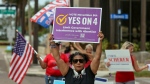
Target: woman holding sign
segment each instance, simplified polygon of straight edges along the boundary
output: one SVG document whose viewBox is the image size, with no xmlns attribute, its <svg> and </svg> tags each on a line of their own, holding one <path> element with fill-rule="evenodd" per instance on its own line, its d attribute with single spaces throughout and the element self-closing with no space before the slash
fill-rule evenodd
<svg viewBox="0 0 150 84">
<path fill-rule="evenodd" d="M 61 73 L 59 69 L 58 70 L 58 66 L 56 60 L 55 61 L 54 57 L 52 53 L 48 54 L 47 54 L 45 58 L 44 59 L 44 60 L 41 58 L 39 54 L 37 54 L 37 57 L 39 61 L 40 65 L 42 69 L 46 69 L 45 74 L 45 84 L 53 84 L 54 80 L 63 80 L 64 78 Z M 68 58 L 67 57 L 64 53 L 60 53 L 59 48 L 60 50 L 61 44 L 62 43 L 58 42 L 56 44 L 56 48 L 57 48 L 60 55 L 60 58 L 66 63 L 68 63 Z"/>
<path fill-rule="evenodd" d="M 95 76 L 97 72 L 100 62 L 101 55 L 102 51 L 102 41 L 104 37 L 103 33 L 101 32 L 99 32 L 98 36 L 100 39 L 100 43 L 98 43 L 96 50 L 95 56 L 94 57 L 90 65 L 86 68 L 84 68 L 85 65 L 88 60 L 88 58 L 86 54 L 84 54 L 77 52 L 73 54 L 71 54 L 69 58 L 69 62 L 74 66 L 74 69 L 70 68 L 68 64 L 63 61 L 60 57 L 60 55 L 57 48 L 56 49 L 56 45 L 54 41 L 52 41 L 53 39 L 53 35 L 50 35 L 51 38 L 50 39 L 51 41 L 50 42 L 52 50 L 52 54 L 53 54 L 58 66 L 58 67 L 62 74 L 65 78 L 65 84 L 94 84 L 95 78 Z"/>
<path fill-rule="evenodd" d="M 123 71 L 125 72 L 121 71 L 117 71 L 116 73 L 115 80 L 116 84 L 135 84 L 134 72 L 128 72 L 130 71 L 127 72 Z M 135 71 L 138 72 L 143 70 L 149 67 L 147 66 L 149 65 L 142 66 L 144 67 L 139 68 L 138 64 L 137 64 L 135 56 L 132 55 L 133 49 L 134 49 L 134 45 L 130 42 L 126 41 L 122 46 L 121 49 L 129 49 L 130 54 L 131 56 L 132 64 Z M 109 62 L 105 63 L 108 65 L 106 66 L 110 66 Z"/>
</svg>

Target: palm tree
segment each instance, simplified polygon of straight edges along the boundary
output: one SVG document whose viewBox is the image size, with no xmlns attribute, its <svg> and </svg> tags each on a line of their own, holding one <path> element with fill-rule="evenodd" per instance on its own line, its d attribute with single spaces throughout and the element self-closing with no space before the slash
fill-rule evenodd
<svg viewBox="0 0 150 84">
<path fill-rule="evenodd" d="M 17 12 L 16 15 L 17 13 L 16 18 L 16 23 L 17 25 L 21 25 L 22 29 L 22 34 L 24 37 L 25 33 L 25 8 L 27 4 L 27 0 L 3 0 L 3 2 L 7 2 L 8 4 L 11 3 L 16 3 L 17 8 Z M 34 30 L 34 48 L 38 53 L 38 25 L 36 24 L 33 26 L 35 27 Z M 38 0 L 35 0 L 35 10 L 34 8 L 36 14 L 37 11 L 38 13 Z M 33 64 L 37 64 L 38 62 L 36 58 L 36 56 L 34 56 Z"/>
<path fill-rule="evenodd" d="M 140 27 L 141 31 L 141 44 L 140 45 L 141 51 L 145 51 L 146 49 L 146 44 L 145 46 L 146 40 L 146 0 L 141 0 L 141 29 Z"/>
<path fill-rule="evenodd" d="M 22 34 L 24 37 L 25 31 L 25 7 L 27 3 L 27 0 L 1 0 L 4 2 L 9 5 L 10 4 L 11 5 L 12 4 L 16 4 L 16 24 L 17 26 L 21 26 L 22 30 Z"/>
<path fill-rule="evenodd" d="M 38 53 L 38 32 L 39 28 L 38 24 L 34 24 L 34 48 Z M 38 0 L 35 0 L 35 8 L 34 6 L 35 13 L 38 12 Z M 33 64 L 38 64 L 38 60 L 36 59 L 36 55 L 34 55 Z"/>
</svg>

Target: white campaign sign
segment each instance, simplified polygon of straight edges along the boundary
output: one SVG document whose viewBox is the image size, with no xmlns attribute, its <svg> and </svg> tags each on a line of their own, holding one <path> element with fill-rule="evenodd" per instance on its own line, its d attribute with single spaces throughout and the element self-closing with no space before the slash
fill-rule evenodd
<svg viewBox="0 0 150 84">
<path fill-rule="evenodd" d="M 107 59 L 110 63 L 110 66 L 107 68 L 111 71 L 135 71 L 133 70 L 132 61 L 130 55 L 129 50 L 105 50 L 106 55 Z"/>
</svg>

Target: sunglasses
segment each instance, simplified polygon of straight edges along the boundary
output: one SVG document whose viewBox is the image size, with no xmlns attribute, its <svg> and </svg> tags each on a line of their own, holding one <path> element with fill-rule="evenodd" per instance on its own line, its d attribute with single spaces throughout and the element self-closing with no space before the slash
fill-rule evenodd
<svg viewBox="0 0 150 84">
<path fill-rule="evenodd" d="M 62 45 L 60 43 L 56 43 L 57 46 Z"/>
<path fill-rule="evenodd" d="M 83 59 L 73 59 L 72 61 L 73 63 L 77 63 L 79 60 L 80 63 L 84 63 L 86 61 Z"/>
</svg>

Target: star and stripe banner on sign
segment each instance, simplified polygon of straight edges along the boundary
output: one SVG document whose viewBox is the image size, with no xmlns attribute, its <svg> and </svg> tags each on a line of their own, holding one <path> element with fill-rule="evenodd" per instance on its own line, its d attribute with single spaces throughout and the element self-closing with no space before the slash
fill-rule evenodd
<svg viewBox="0 0 150 84">
<path fill-rule="evenodd" d="M 9 78 L 18 84 L 21 84 L 23 80 L 30 65 L 33 58 L 33 56 L 34 50 L 32 46 L 27 42 L 26 41 L 23 37 L 19 32 L 17 32 L 17 36 L 15 45 L 13 51 L 12 58 L 10 64 L 10 68 L 8 76 Z"/>
<path fill-rule="evenodd" d="M 54 8 L 59 7 L 68 7 L 69 6 L 69 2 L 71 1 L 68 0 L 55 0 L 51 2 L 43 8 L 38 12 L 30 19 L 32 23 L 33 22 L 36 23 L 40 25 L 45 28 L 48 28 L 52 22 L 54 18 L 54 14 L 55 10 Z"/>
</svg>

